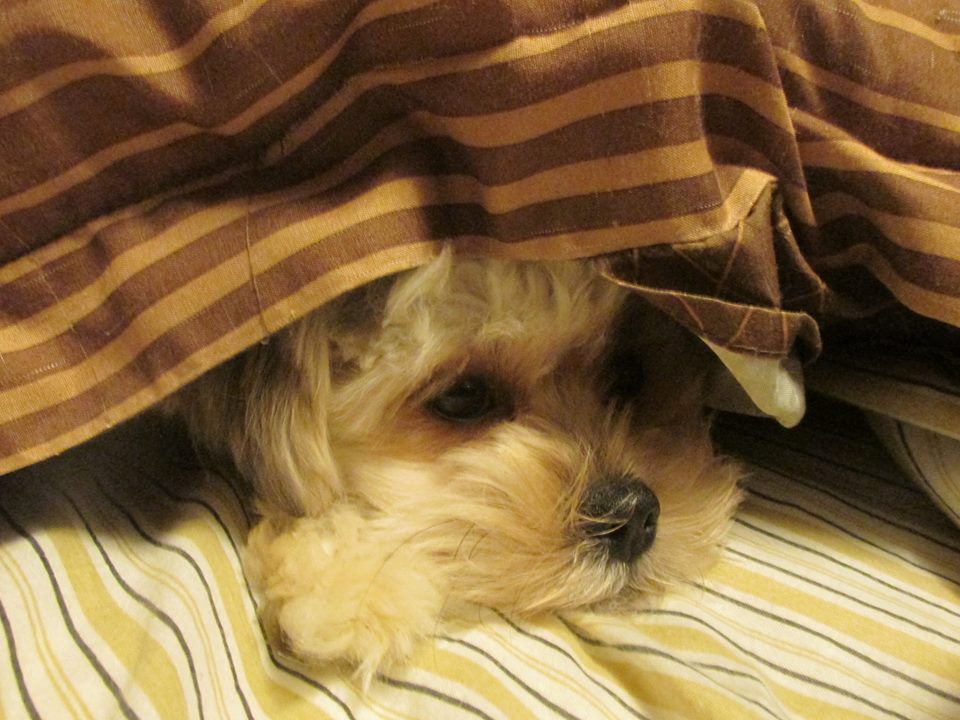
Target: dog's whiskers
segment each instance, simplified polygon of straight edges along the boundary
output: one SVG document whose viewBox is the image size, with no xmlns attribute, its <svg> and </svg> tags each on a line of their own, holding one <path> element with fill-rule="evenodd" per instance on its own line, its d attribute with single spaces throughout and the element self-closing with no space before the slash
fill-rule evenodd
<svg viewBox="0 0 960 720">
<path fill-rule="evenodd" d="M 462 548 L 467 539 L 476 527 L 476 523 L 471 523 L 467 529 L 462 536 L 452 557 L 459 557 Z M 468 559 L 472 556 L 468 555 Z"/>
<path fill-rule="evenodd" d="M 409 535 L 401 541 L 386 554 L 379 566 L 368 582 L 362 598 L 362 603 L 365 603 L 372 589 L 375 585 L 377 580 L 382 573 L 385 567 L 396 555 L 401 549 L 413 542 L 416 538 L 429 533 L 442 526 L 457 521 L 454 519 L 448 519 L 420 529 Z"/>
<path fill-rule="evenodd" d="M 478 550 L 480 546 L 489 536 L 489 532 L 486 531 L 480 534 L 470 552 L 467 557 L 468 560 L 472 560 Z"/>
</svg>

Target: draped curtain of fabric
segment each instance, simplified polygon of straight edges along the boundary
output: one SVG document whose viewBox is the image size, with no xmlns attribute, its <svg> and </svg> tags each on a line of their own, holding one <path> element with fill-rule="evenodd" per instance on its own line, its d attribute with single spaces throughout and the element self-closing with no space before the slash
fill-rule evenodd
<svg viewBox="0 0 960 720">
<path fill-rule="evenodd" d="M 8 471 L 65 449 L 135 414 L 212 366 L 336 295 L 375 277 L 423 263 L 446 241 L 463 251 L 533 259 L 609 255 L 609 272 L 718 347 L 758 357 L 818 356 L 823 326 L 897 306 L 950 327 L 960 324 L 960 16 L 941 2 L 784 0 L 550 0 L 328 0 L 321 2 L 98 3 L 38 0 L 4 7 L 0 31 L 0 471 Z"/>
</svg>

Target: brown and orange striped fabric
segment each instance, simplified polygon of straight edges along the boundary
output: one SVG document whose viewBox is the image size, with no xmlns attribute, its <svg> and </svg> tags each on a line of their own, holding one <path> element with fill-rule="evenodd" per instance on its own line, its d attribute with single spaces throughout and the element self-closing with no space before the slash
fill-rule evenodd
<svg viewBox="0 0 960 720">
<path fill-rule="evenodd" d="M 135 414 L 207 369 L 348 288 L 425 261 L 446 241 L 465 251 L 533 259 L 613 254 L 610 271 L 717 346 L 765 357 L 817 356 L 823 324 L 897 305 L 948 326 L 960 326 L 960 4 L 947 0 L 328 0 L 318 2 L 34 0 L 0 7 L 0 472 L 8 472 L 66 449 Z"/>
</svg>

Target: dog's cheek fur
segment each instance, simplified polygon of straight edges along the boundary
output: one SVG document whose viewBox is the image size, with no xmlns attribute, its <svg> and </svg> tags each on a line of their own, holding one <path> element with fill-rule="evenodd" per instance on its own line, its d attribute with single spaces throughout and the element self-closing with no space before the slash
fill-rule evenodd
<svg viewBox="0 0 960 720">
<path fill-rule="evenodd" d="M 651 431 L 648 446 L 658 463 L 644 475 L 659 499 L 661 510 L 656 539 L 652 548 L 634 566 L 628 587 L 645 594 L 658 594 L 683 582 L 696 581 L 715 563 L 732 521 L 734 511 L 742 499 L 741 481 L 744 475 L 743 468 L 733 460 L 715 456 L 705 428 L 687 425 Z"/>
<path fill-rule="evenodd" d="M 357 463 L 349 485 L 359 498 L 377 510 L 376 524 L 391 528 L 398 542 L 418 546 L 435 559 L 449 577 L 449 592 L 452 599 L 506 608 L 516 613 L 530 613 L 549 608 L 582 604 L 612 591 L 623 580 L 578 557 L 579 540 L 574 532 L 582 490 L 595 472 L 588 452 L 572 441 L 531 428 L 508 424 L 485 438 L 454 449 L 429 463 L 397 463 L 371 456 L 367 463 Z"/>
<path fill-rule="evenodd" d="M 593 430 L 605 442 L 584 444 L 555 429 L 508 423 L 480 438 L 423 463 L 392 460 L 372 452 L 359 451 L 347 464 L 353 469 L 346 482 L 359 502 L 373 510 L 373 524 L 395 535 L 397 543 L 420 546 L 449 576 L 450 598 L 501 607 L 522 614 L 600 603 L 627 588 L 655 594 L 679 582 L 697 578 L 713 561 L 740 496 L 737 484 L 741 474 L 737 464 L 714 457 L 706 426 L 697 424 L 638 431 L 624 418 L 609 416 Z M 623 472 L 646 480 L 661 502 L 660 530 L 654 547 L 633 567 L 607 562 L 596 545 L 578 534 L 579 510 L 585 488 L 603 475 Z"/>
</svg>

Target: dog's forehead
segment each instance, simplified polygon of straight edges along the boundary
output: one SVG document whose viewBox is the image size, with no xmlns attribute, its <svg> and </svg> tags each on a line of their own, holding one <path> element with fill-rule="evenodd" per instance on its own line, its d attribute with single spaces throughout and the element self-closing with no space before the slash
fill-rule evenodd
<svg viewBox="0 0 960 720">
<path fill-rule="evenodd" d="M 505 352 L 521 354 L 530 359 L 541 357 L 545 361 L 571 349 L 602 345 L 626 300 L 627 292 L 602 276 L 593 263 L 582 261 L 527 263 L 492 260 L 478 260 L 455 263 L 445 281 L 432 288 L 428 300 L 437 333 L 450 333 L 451 341 L 479 347 L 496 347 Z"/>
<path fill-rule="evenodd" d="M 586 261 L 519 262 L 492 259 L 454 261 L 446 275 L 431 280 L 428 275 L 422 279 L 423 300 L 440 312 L 446 311 L 453 318 L 489 329 L 505 323 L 525 328 L 528 333 L 571 332 L 582 335 L 595 334 L 591 327 L 608 324 L 624 301 L 625 291 L 601 275 L 594 263 Z"/>
<path fill-rule="evenodd" d="M 603 351 L 626 304 L 629 292 L 602 276 L 593 262 L 575 261 L 533 263 L 490 259 L 467 259 L 442 256 L 430 264 L 397 277 L 385 294 L 380 293 L 381 309 L 372 316 L 365 312 L 370 321 L 337 323 L 336 342 L 340 354 L 360 370 L 381 366 L 386 374 L 394 366 L 411 386 L 440 374 L 458 373 L 468 366 L 511 369 L 507 374 L 526 384 L 558 367 L 590 366 Z M 372 312 L 377 301 L 360 307 Z"/>
</svg>

